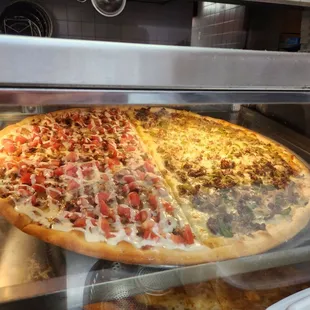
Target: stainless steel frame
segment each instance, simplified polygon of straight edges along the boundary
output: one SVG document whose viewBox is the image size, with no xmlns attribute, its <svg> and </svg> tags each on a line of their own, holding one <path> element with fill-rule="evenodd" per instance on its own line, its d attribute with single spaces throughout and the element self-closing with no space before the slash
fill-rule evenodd
<svg viewBox="0 0 310 310">
<path fill-rule="evenodd" d="M 48 305 L 48 309 L 81 309 L 83 302 L 87 301 L 87 292 L 92 291 L 92 303 L 118 297 L 125 289 L 127 295 L 131 296 L 144 292 L 145 288 L 141 283 L 160 283 L 161 289 L 205 281 L 219 277 L 227 277 L 248 272 L 309 261 L 310 253 L 309 238 L 309 226 L 304 231 L 293 239 L 272 252 L 255 256 L 215 263 L 204 264 L 196 266 L 175 268 L 171 270 L 158 271 L 145 275 L 129 275 L 125 273 L 122 279 L 107 282 L 101 281 L 85 287 L 85 280 L 89 273 L 70 274 L 64 277 L 57 277 L 42 281 L 0 288 L 0 310 L 28 308 L 41 310 L 43 305 Z M 259 131 L 288 146 L 310 163 L 309 139 L 295 133 L 291 130 L 282 126 L 251 110 L 242 108 L 238 116 L 238 123 L 254 130 Z M 68 261 L 71 266 L 76 261 L 72 255 Z M 23 113 L 17 113 L 19 117 L 23 117 Z M 64 92 L 67 97 L 70 92 Z M 13 121 L 10 116 L 7 121 Z M 50 108 L 56 108 L 55 104 Z M 306 92 L 305 97 L 309 97 Z"/>
<path fill-rule="evenodd" d="M 144 293 L 145 288 L 141 283 L 151 283 L 156 278 L 161 278 L 161 289 L 165 290 L 174 287 L 193 283 L 197 283 L 220 277 L 227 277 L 243 273 L 304 262 L 308 262 L 308 258 L 310 254 L 310 246 L 298 249 L 294 249 L 259 255 L 251 257 L 231 260 L 226 262 L 212 263 L 195 266 L 172 269 L 134 277 L 131 277 L 109 282 L 102 282 L 85 287 L 83 282 L 81 287 L 79 285 L 86 275 L 82 274 L 56 278 L 42 281 L 39 286 L 37 282 L 33 283 L 10 287 L 0 289 L 0 309 L 6 310 L 29 309 L 48 309 L 52 310 L 67 309 L 81 309 L 82 304 L 79 302 L 81 298 L 81 294 L 87 294 L 90 288 L 95 291 L 92 297 L 92 302 L 99 302 L 113 299 L 112 296 L 117 299 L 117 292 L 120 292 L 122 288 L 126 288 L 129 297 L 139 294 Z M 67 287 L 66 282 L 77 283 L 76 287 Z M 84 296 L 84 300 L 87 300 L 87 296 Z"/>
<path fill-rule="evenodd" d="M 0 36 L 0 84 L 4 86 L 16 85 L 21 86 L 44 86 L 98 88 L 122 89 L 126 88 L 143 89 L 225 89 L 300 90 L 307 89 L 310 85 L 310 54 L 236 50 L 167 46 L 161 46 L 73 40 Z"/>
<path fill-rule="evenodd" d="M 263 91 L 255 90 L 156 90 L 96 89 L 88 89 L 82 88 L 78 89 L 62 88 L 34 88 L 0 87 L 0 107 L 35 106 L 73 106 L 112 105 L 158 105 L 162 106 L 173 105 L 190 105 L 194 107 L 194 105 L 206 105 L 257 104 L 283 104 L 287 103 L 294 104 L 304 104 L 310 102 L 310 91 L 304 90 Z"/>
<path fill-rule="evenodd" d="M 2 126 L 24 116 L 28 106 L 44 107 L 43 111 L 57 109 L 69 106 L 120 105 L 187 105 L 189 109 L 204 111 L 232 111 L 231 105 L 265 103 L 289 103 L 293 104 L 310 102 L 310 56 L 306 54 L 277 53 L 180 47 L 153 46 L 99 42 L 52 39 L 24 38 L 0 36 L 0 106 Z M 150 281 L 157 276 L 162 278 L 162 289 L 206 280 L 220 276 L 252 271 L 271 267 L 308 261 L 310 252 L 309 245 L 294 249 L 288 246 L 275 252 L 241 259 L 163 271 L 141 276 L 96 284 L 93 301 L 101 301 L 107 292 L 114 292 L 117 288 L 127 286 L 129 295 L 143 293 L 143 287 L 137 285 L 137 281 Z M 85 274 L 65 276 L 36 283 L 0 288 L 0 309 L 74 309 L 82 306 L 81 299 L 85 286 Z M 306 160 L 310 161 L 310 153 L 308 140 L 287 130 L 265 122 L 263 117 L 253 117 L 253 112 L 243 110 L 251 124 L 260 126 L 262 133 L 265 129 L 273 128 L 272 137 L 289 146 Z M 309 240 L 308 235 L 303 235 L 304 240 Z"/>
</svg>

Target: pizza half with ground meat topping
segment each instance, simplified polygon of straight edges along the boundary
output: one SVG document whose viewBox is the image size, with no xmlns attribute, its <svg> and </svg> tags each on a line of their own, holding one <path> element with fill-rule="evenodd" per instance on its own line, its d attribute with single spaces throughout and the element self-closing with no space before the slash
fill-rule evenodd
<svg viewBox="0 0 310 310">
<path fill-rule="evenodd" d="M 130 116 L 149 151 L 185 214 L 198 240 L 215 251 L 219 258 L 237 257 L 242 253 L 247 254 L 260 252 L 268 249 L 288 239 L 300 231 L 309 222 L 309 175 L 308 168 L 293 155 L 290 151 L 276 143 L 254 132 L 221 120 L 201 116 L 188 112 L 168 109 L 142 108 L 130 111 Z"/>
<path fill-rule="evenodd" d="M 129 263 L 152 264 L 191 264 L 219 260 L 262 252 L 279 244 L 298 233 L 308 222 L 310 215 L 308 200 L 308 170 L 289 151 L 257 134 L 225 122 L 184 112 L 164 109 L 140 109 L 136 110 L 104 108 L 66 110 L 28 118 L 1 131 L 0 140 L 0 214 L 18 228 L 45 241 L 86 255 Z"/>
</svg>

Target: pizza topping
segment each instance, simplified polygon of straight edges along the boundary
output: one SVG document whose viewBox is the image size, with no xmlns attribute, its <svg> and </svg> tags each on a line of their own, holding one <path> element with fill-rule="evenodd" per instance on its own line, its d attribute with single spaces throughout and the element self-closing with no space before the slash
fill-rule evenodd
<svg viewBox="0 0 310 310">
<path fill-rule="evenodd" d="M 175 186 L 180 197 L 186 201 L 190 201 L 195 215 L 205 218 L 207 226 L 211 234 L 222 235 L 229 237 L 239 234 L 250 234 L 257 230 L 266 230 L 266 225 L 262 223 L 272 221 L 279 216 L 291 216 L 292 206 L 300 206 L 299 189 L 294 186 L 294 179 L 299 177 L 300 172 L 298 166 L 289 164 L 292 157 L 288 158 L 277 145 L 265 141 L 253 134 L 213 120 L 180 113 L 176 111 L 172 112 L 162 109 L 153 111 L 149 109 L 137 109 L 134 116 L 136 124 L 141 127 L 147 145 L 149 140 L 156 145 L 158 155 L 164 165 L 163 173 L 169 173 L 176 181 Z M 179 130 L 186 125 L 187 130 Z"/>
<path fill-rule="evenodd" d="M 162 178 L 158 173 L 148 155 L 144 152 L 136 135 L 126 116 L 117 110 L 97 110 L 90 112 L 65 112 L 56 116 L 48 115 L 43 119 L 34 120 L 32 124 L 20 127 L 17 134 L 8 136 L 1 140 L 0 159 L 4 158 L 0 172 L 3 176 L 0 191 L 2 199 L 13 193 L 17 212 L 24 213 L 40 225 L 62 231 L 78 230 L 84 233 L 86 240 L 90 242 L 104 241 L 110 244 L 116 244 L 122 241 L 129 242 L 139 247 L 163 246 L 169 248 L 181 248 L 185 250 L 198 245 L 197 241 L 193 242 L 191 231 L 187 228 L 182 229 L 185 219 L 166 189 Z M 177 243 L 170 234 L 176 227 L 182 232 Z"/>
</svg>

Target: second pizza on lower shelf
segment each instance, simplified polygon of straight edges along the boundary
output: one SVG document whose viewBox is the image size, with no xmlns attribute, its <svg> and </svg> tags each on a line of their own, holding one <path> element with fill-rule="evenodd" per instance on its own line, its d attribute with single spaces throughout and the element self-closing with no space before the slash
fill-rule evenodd
<svg viewBox="0 0 310 310">
<path fill-rule="evenodd" d="M 86 305 L 84 306 L 84 310 L 120 310 L 127 309 L 150 310 L 250 310 L 265 310 L 270 306 L 287 297 L 300 291 L 310 287 L 310 283 L 308 282 L 294 284 L 288 280 L 292 278 L 298 279 L 303 271 L 293 267 L 286 266 L 245 274 L 243 276 L 243 281 L 251 286 L 252 282 L 269 283 L 278 283 L 279 287 L 269 288 L 264 287 L 254 288 L 238 288 L 231 285 L 229 279 L 216 279 L 196 284 L 185 285 L 181 287 L 172 288 L 158 295 L 148 293 L 114 301 L 110 301 Z"/>
<path fill-rule="evenodd" d="M 28 118 L 1 131 L 0 136 L 0 214 L 18 228 L 47 242 L 90 256 L 134 264 L 163 264 L 186 265 L 234 258 L 263 252 L 282 243 L 295 235 L 306 226 L 310 217 L 309 190 L 309 172 L 307 167 L 288 150 L 280 145 L 258 134 L 227 122 L 187 112 L 162 108 L 140 108 L 134 109 L 95 108 L 65 110 Z"/>
</svg>

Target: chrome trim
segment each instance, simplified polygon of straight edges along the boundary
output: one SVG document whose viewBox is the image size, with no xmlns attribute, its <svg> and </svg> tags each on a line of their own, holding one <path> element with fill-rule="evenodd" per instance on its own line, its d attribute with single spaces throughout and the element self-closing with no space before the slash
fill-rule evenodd
<svg viewBox="0 0 310 310">
<path fill-rule="evenodd" d="M 194 90 L 180 91 L 148 90 L 126 90 L 78 89 L 44 88 L 0 88 L 0 106 L 61 106 L 59 105 L 67 106 L 114 105 L 187 105 L 215 105 L 250 104 L 297 103 L 310 103 L 310 92 L 306 91 L 227 91 L 214 90 L 212 91 Z"/>
<path fill-rule="evenodd" d="M 1 35 L 0 40 L 1 51 L 0 64 L 0 84 L 5 86 L 20 85 L 31 85 L 71 87 L 104 88 L 175 89 L 274 89 L 305 89 L 310 87 L 310 56 L 306 53 L 296 53 L 238 50 L 190 47 L 149 45 L 107 42 L 43 38 L 35 38 Z"/>
</svg>

